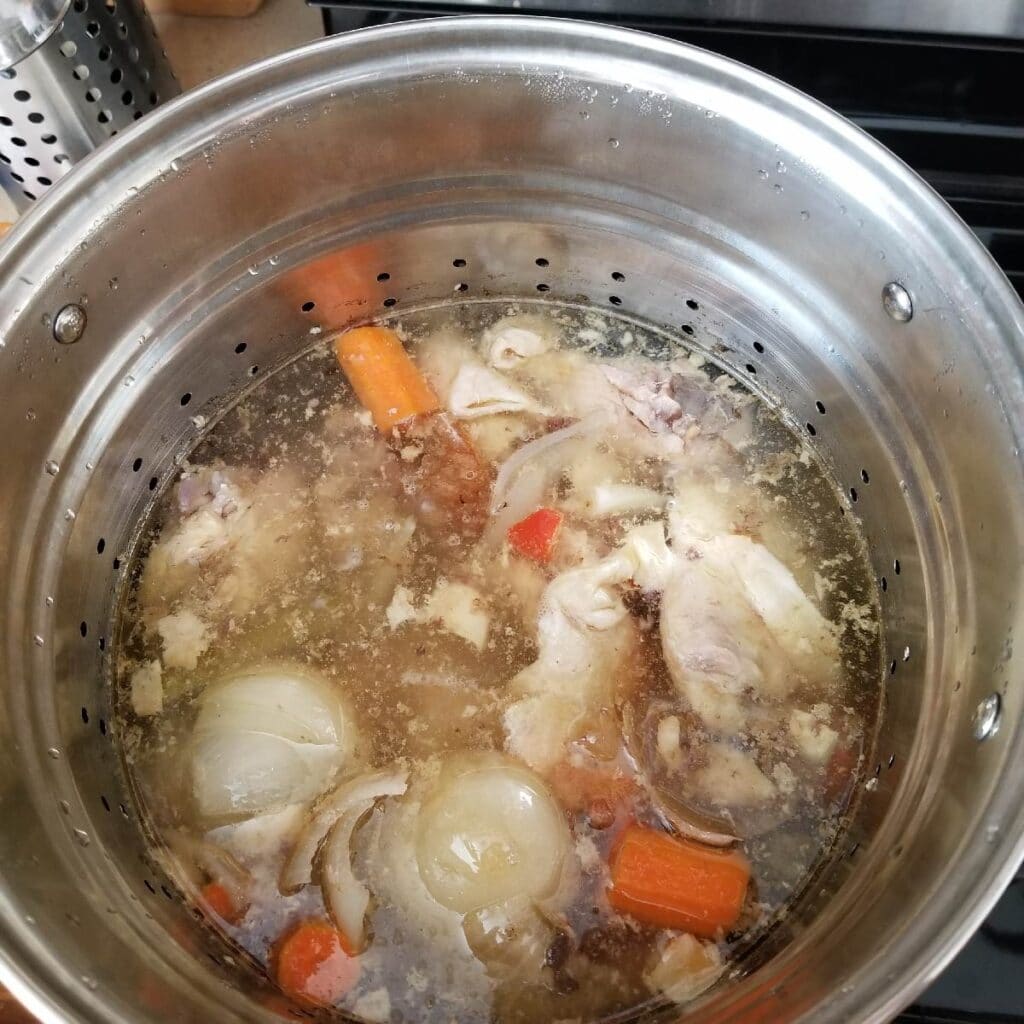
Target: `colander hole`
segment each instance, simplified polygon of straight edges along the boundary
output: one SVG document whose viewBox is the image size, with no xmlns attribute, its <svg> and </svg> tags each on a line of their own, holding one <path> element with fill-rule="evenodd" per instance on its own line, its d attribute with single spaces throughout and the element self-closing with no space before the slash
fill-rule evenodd
<svg viewBox="0 0 1024 1024">
<path fill-rule="evenodd" d="M 888 759 L 887 763 L 888 769 L 893 769 L 896 759 L 895 753 L 891 753 Z"/>
<path fill-rule="evenodd" d="M 686 301 L 686 304 L 690 309 L 695 311 L 699 309 L 699 305 L 697 301 L 691 298 Z"/>
<path fill-rule="evenodd" d="M 119 808 L 122 814 L 125 818 L 129 818 L 130 815 L 127 807 L 124 803 L 120 803 Z"/>
<path fill-rule="evenodd" d="M 12 163 L 11 158 L 4 154 L 0 153 L 0 161 L 9 165 Z"/>
<path fill-rule="evenodd" d="M 685 335 L 692 336 L 694 333 L 694 329 L 692 325 L 688 324 L 682 324 L 681 329 Z"/>
<path fill-rule="evenodd" d="M 52 183 L 52 179 L 45 176 L 40 176 L 36 178 L 37 183 L 45 187 L 49 187 Z"/>
<path fill-rule="evenodd" d="M 109 123 L 111 119 L 112 115 L 110 111 L 106 110 L 101 110 L 97 116 L 98 123 L 104 124 Z"/>
<path fill-rule="evenodd" d="M 457 258 L 452 261 L 452 266 L 459 269 L 463 268 L 467 266 L 467 261 L 463 258 Z"/>
<path fill-rule="evenodd" d="M 909 661 L 911 654 L 911 649 L 908 644 L 904 649 L 902 659 L 905 662 Z"/>
<path fill-rule="evenodd" d="M 100 799 L 103 806 L 106 812 L 110 813 L 111 809 L 110 805 L 105 795 L 101 794 Z"/>
<path fill-rule="evenodd" d="M 620 282 L 625 282 L 625 275 L 618 271 L 614 271 L 610 274 L 613 281 Z"/>
<path fill-rule="evenodd" d="M 543 293 L 549 291 L 551 287 L 547 284 L 542 282 L 536 285 L 536 290 Z"/>
<path fill-rule="evenodd" d="M 859 848 L 859 842 L 855 842 L 849 849 L 847 856 L 851 858 L 855 855 Z"/>
<path fill-rule="evenodd" d="M 87 708 L 84 705 L 81 709 L 81 716 L 83 724 L 89 724 L 89 716 Z"/>
<path fill-rule="evenodd" d="M 168 901 L 173 901 L 174 897 L 173 893 L 169 889 L 166 885 L 161 885 L 160 889 L 163 894 Z"/>
<path fill-rule="evenodd" d="M 112 562 L 112 566 L 115 572 L 119 570 L 121 565 L 121 562 L 119 558 L 115 557 Z"/>
<path fill-rule="evenodd" d="M 96 87 L 92 87 L 86 91 L 86 98 L 88 102 L 94 102 L 98 100 L 102 97 L 102 91 Z"/>
<path fill-rule="evenodd" d="M 20 183 L 24 183 L 24 178 L 16 172 L 11 172 L 11 178 L 16 181 Z"/>
<path fill-rule="evenodd" d="M 117 4 L 117 0 L 104 0 L 104 5 L 107 11 L 111 14 L 116 13 Z"/>
<path fill-rule="evenodd" d="M 40 161 L 33 157 L 28 156 L 23 159 L 27 165 L 31 167 L 36 167 L 40 166 Z"/>
<path fill-rule="evenodd" d="M 389 296 L 384 299 L 382 305 L 386 308 L 390 308 L 396 305 L 397 301 L 397 298 Z M 469 286 L 464 285 L 458 290 L 463 291 Z"/>
<path fill-rule="evenodd" d="M 219 958 L 212 953 L 208 952 L 207 953 L 208 958 L 217 966 L 221 966 Z"/>
<path fill-rule="evenodd" d="M 154 491 L 156 489 L 158 482 L 158 477 L 155 476 L 150 478 L 148 486 L 150 491 Z"/>
<path fill-rule="evenodd" d="M 73 8 L 76 13 L 83 13 L 87 6 L 87 0 L 74 0 Z"/>
<path fill-rule="evenodd" d="M 69 59 L 74 57 L 77 52 L 77 44 L 72 40 L 63 42 L 59 49 L 62 55 Z"/>
<path fill-rule="evenodd" d="M 897 662 L 893 659 L 890 663 L 889 670 L 890 675 L 894 675 L 896 671 L 897 667 Z"/>
<path fill-rule="evenodd" d="M 249 367 L 248 372 L 249 376 L 256 376 L 258 372 L 259 368 L 257 364 L 254 364 Z"/>
<path fill-rule="evenodd" d="M 92 20 L 91 22 L 87 23 L 85 31 L 89 37 L 94 38 L 100 33 L 100 27 L 98 23 Z"/>
<path fill-rule="evenodd" d="M 615 295 L 610 295 L 608 301 L 614 306 L 619 306 L 622 304 L 622 300 L 619 296 Z"/>
<path fill-rule="evenodd" d="M 151 105 L 154 106 L 159 102 L 159 95 L 156 91 L 152 91 L 149 95 L 149 100 Z"/>
<path fill-rule="evenodd" d="M 27 190 L 23 190 L 23 195 L 27 198 L 31 200 L 35 200 L 37 195 Z"/>
<path fill-rule="evenodd" d="M 816 430 L 814 426 L 809 422 L 804 425 L 809 435 L 814 436 L 816 435 Z"/>
<path fill-rule="evenodd" d="M 16 71 L 12 68 L 0 71 L 0 78 L 9 80 L 16 77 Z"/>
<path fill-rule="evenodd" d="M 56 136 L 50 133 L 41 136 L 41 140 L 44 144 L 49 145 L 53 145 L 57 140 Z"/>
<path fill-rule="evenodd" d="M 138 472 L 141 468 L 143 464 L 143 459 L 140 457 L 136 457 L 132 464 L 132 468 L 133 472 Z"/>
<path fill-rule="evenodd" d="M 852 502 L 858 502 L 858 494 L 857 490 L 852 486 L 849 490 L 849 494 Z"/>
<path fill-rule="evenodd" d="M 896 575 L 900 575 L 901 571 L 901 566 L 898 558 L 894 560 L 893 565 L 894 571 Z"/>
<path fill-rule="evenodd" d="M 135 110 L 133 113 L 133 120 L 138 120 L 142 118 L 143 112 L 139 110 Z"/>
<path fill-rule="evenodd" d="M 757 371 L 756 367 L 752 363 L 747 363 L 745 366 L 746 371 L 752 375 L 756 375 Z"/>
<path fill-rule="evenodd" d="M 40 124 L 45 120 L 44 115 L 38 112 L 32 112 L 28 114 L 28 119 L 30 123 L 36 124 Z"/>
<path fill-rule="evenodd" d="M 311 300 L 306 300 L 308 301 L 303 302 L 300 308 L 304 312 L 308 313 L 315 309 L 315 302 Z"/>
<path fill-rule="evenodd" d="M 191 392 L 185 392 L 180 399 L 180 404 L 182 407 L 187 406 L 190 402 L 192 398 Z"/>
<path fill-rule="evenodd" d="M 823 415 L 826 414 L 826 409 L 824 405 L 820 400 L 816 400 L 815 406 L 819 414 Z"/>
<path fill-rule="evenodd" d="M 144 884 L 151 894 L 156 895 L 156 890 L 148 879 L 144 879 Z"/>
<path fill-rule="evenodd" d="M 81 64 L 75 67 L 72 71 L 72 77 L 78 81 L 85 81 L 89 76 L 90 72 L 88 66 Z"/>
<path fill-rule="evenodd" d="M 106 545 L 105 538 L 100 537 L 97 543 L 96 549 L 98 554 L 102 554 L 104 550 Z"/>
<path fill-rule="evenodd" d="M 99 730 L 102 736 L 107 736 L 107 724 L 104 718 L 99 718 Z"/>
<path fill-rule="evenodd" d="M 27 90 L 21 89 L 14 92 L 14 99 L 20 102 L 26 102 L 31 99 L 31 94 Z"/>
<path fill-rule="evenodd" d="M 245 352 L 247 348 L 247 343 L 241 342 L 235 345 L 234 350 L 236 354 L 241 354 Z"/>
<path fill-rule="evenodd" d="M 112 84 L 119 84 L 123 78 L 123 71 L 119 68 L 115 68 L 111 71 L 110 80 Z"/>
<path fill-rule="evenodd" d="M 389 281 L 391 275 L 387 272 L 382 272 L 377 275 L 376 280 L 381 283 Z"/>
<path fill-rule="evenodd" d="M 12 137 L 11 141 L 15 146 L 20 147 L 25 147 L 26 145 L 25 140 L 19 137 Z"/>
<path fill-rule="evenodd" d="M 98 59 L 102 62 L 108 61 L 111 55 L 111 50 L 109 46 L 104 45 L 99 48 L 97 55 Z"/>
<path fill-rule="evenodd" d="M 759 341 L 754 341 L 753 346 L 754 350 L 760 354 L 763 354 L 765 351 L 765 346 Z"/>
<path fill-rule="evenodd" d="M 871 481 L 867 470 L 863 468 L 860 471 L 860 475 L 863 483 L 867 484 Z"/>
<path fill-rule="evenodd" d="M 543 257 L 539 257 L 534 260 L 537 267 L 545 268 L 549 266 L 549 260 Z"/>
<path fill-rule="evenodd" d="M 7 127 L 13 126 L 13 122 L 11 118 L 5 115 L 0 115 L 0 125 Z"/>
<path fill-rule="evenodd" d="M 876 764 L 874 772 L 874 777 L 877 778 L 880 776 L 882 766 L 880 762 Z"/>
<path fill-rule="evenodd" d="M 105 651 L 105 637 L 101 636 L 98 641 L 98 647 L 101 652 Z"/>
<path fill-rule="evenodd" d="M 886 592 L 888 588 L 888 584 L 886 576 L 882 576 L 880 580 L 880 584 L 882 592 Z"/>
<path fill-rule="evenodd" d="M 54 158 L 55 162 L 59 164 L 66 164 L 70 163 L 70 158 L 67 154 L 63 153 L 57 153 Z"/>
<path fill-rule="evenodd" d="M 88 626 L 86 621 L 82 621 L 79 628 L 81 636 L 84 638 L 88 635 Z"/>
<path fill-rule="evenodd" d="M 117 29 L 118 36 L 122 39 L 127 38 L 128 32 L 127 25 L 123 22 L 118 22 Z M 166 56 L 166 53 L 163 53 L 163 56 Z"/>
</svg>

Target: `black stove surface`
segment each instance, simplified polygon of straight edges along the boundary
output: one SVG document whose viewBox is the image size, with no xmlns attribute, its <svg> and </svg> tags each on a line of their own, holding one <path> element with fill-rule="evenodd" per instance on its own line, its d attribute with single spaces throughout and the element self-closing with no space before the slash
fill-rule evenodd
<svg viewBox="0 0 1024 1024">
<path fill-rule="evenodd" d="M 927 180 L 979 236 L 1022 297 L 1024 288 L 1024 3 L 989 4 L 963 0 L 953 4 L 931 4 L 906 0 L 901 5 L 884 5 L 887 25 L 863 16 L 859 27 L 834 15 L 839 6 L 861 16 L 879 5 L 835 5 L 782 0 L 772 5 L 751 0 L 739 5 L 749 18 L 760 11 L 762 21 L 740 20 L 725 13 L 732 5 L 716 0 L 560 0 L 315 0 L 323 9 L 326 31 L 335 32 L 414 17 L 459 13 L 531 13 L 583 17 L 646 30 L 701 46 L 762 70 L 806 92 L 854 121 L 893 151 Z M 1005 892 L 993 913 L 945 971 L 898 1020 L 907 1024 L 1024 1024 L 1024 873 Z M 929 31 L 938 12 L 949 17 L 943 32 Z M 996 8 L 1012 14 L 1001 22 L 983 16 Z M 891 21 L 902 16 L 902 29 L 893 32 Z"/>
</svg>

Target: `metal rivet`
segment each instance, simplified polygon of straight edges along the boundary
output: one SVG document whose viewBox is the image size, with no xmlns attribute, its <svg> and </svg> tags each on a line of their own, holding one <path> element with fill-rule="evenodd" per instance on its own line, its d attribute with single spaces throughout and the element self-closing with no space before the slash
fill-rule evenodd
<svg viewBox="0 0 1024 1024">
<path fill-rule="evenodd" d="M 1001 699 L 998 693 L 992 693 L 979 703 L 973 717 L 973 733 L 976 740 L 983 741 L 990 738 L 998 731 L 1001 708 Z"/>
<path fill-rule="evenodd" d="M 59 311 L 54 320 L 53 327 L 54 338 L 61 344 L 70 345 L 76 343 L 82 336 L 86 327 L 87 321 L 86 313 L 82 307 L 73 303 L 65 306 Z"/>
<path fill-rule="evenodd" d="M 882 288 L 882 304 L 887 314 L 895 321 L 901 323 L 909 322 L 913 316 L 913 303 L 910 295 L 906 288 L 896 282 L 889 282 Z"/>
</svg>

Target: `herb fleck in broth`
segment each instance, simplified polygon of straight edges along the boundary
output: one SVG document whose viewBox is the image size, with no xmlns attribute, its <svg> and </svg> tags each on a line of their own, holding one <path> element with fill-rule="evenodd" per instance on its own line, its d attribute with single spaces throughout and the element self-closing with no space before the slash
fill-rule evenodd
<svg viewBox="0 0 1024 1024">
<path fill-rule="evenodd" d="M 323 343 L 269 378 L 210 429 L 156 509 L 121 625 L 119 687 L 125 759 L 168 866 L 203 911 L 301 1003 L 336 1006 L 366 1020 L 527 1022 L 600 1018 L 659 1000 L 689 1001 L 720 980 L 737 951 L 774 921 L 836 839 L 880 706 L 878 607 L 863 547 L 830 479 L 773 412 L 728 376 L 668 338 L 598 313 L 482 303 L 406 316 L 393 334 L 349 334 Z"/>
</svg>

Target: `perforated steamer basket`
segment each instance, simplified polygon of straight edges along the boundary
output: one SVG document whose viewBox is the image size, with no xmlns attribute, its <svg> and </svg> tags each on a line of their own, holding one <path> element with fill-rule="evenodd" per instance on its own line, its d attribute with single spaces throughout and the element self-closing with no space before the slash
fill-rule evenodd
<svg viewBox="0 0 1024 1024">
<path fill-rule="evenodd" d="M 137 121 L 149 110 L 180 91 L 141 0 L 0 0 L 0 184 L 18 208 L 26 208 L 91 150 Z"/>
<path fill-rule="evenodd" d="M 864 530 L 883 593 L 886 711 L 855 817 L 839 849 L 738 983 L 708 996 L 692 1013 L 702 1021 L 882 1020 L 909 1001 L 957 950 L 1011 876 L 1022 849 L 1024 760 L 1019 659 L 1022 529 L 1022 309 L 1002 275 L 962 224 L 917 177 L 850 125 L 783 85 L 703 51 L 613 29 L 545 20 L 484 18 L 405 25 L 326 41 L 245 70 L 167 105 L 77 167 L 21 222 L 0 256 L 0 395 L 4 496 L 0 517 L 3 700 L 0 704 L 0 976 L 44 1021 L 270 1020 L 273 999 L 240 957 L 205 929 L 151 856 L 122 772 L 109 686 L 112 611 L 138 524 L 183 453 L 225 402 L 331 329 L 429 304 L 499 295 L 587 303 L 672 329 L 775 400 L 831 466 Z"/>
</svg>

